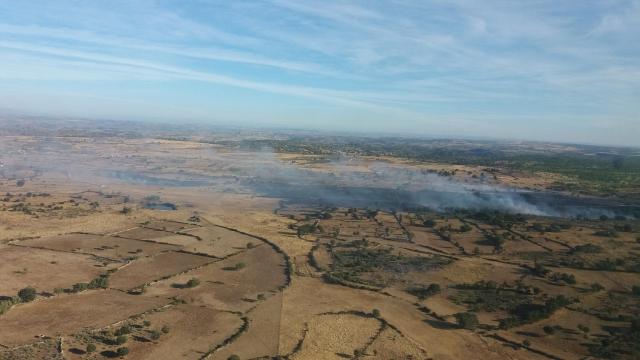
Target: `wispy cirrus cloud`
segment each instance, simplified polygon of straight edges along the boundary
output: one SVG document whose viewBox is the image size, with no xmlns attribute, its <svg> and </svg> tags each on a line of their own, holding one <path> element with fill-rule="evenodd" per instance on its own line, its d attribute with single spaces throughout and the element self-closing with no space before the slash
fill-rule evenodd
<svg viewBox="0 0 640 360">
<path fill-rule="evenodd" d="M 270 104 L 260 103 L 264 113 L 274 117 L 282 107 L 299 106 L 295 99 L 306 99 L 311 109 L 326 104 L 333 109 L 331 121 L 347 124 L 352 128 L 372 115 L 394 119 L 393 126 L 408 129 L 426 124 L 435 131 L 446 130 L 450 123 L 467 118 L 476 131 L 501 131 L 510 134 L 526 128 L 525 119 L 565 119 L 559 132 L 567 134 L 607 119 L 637 134 L 637 121 L 630 120 L 638 111 L 640 80 L 640 48 L 637 22 L 640 0 L 591 1 L 564 3 L 549 0 L 476 2 L 471 0 L 367 2 L 325 1 L 322 6 L 310 1 L 270 0 L 251 2 L 171 2 L 143 0 L 134 2 L 114 1 L 109 3 L 32 1 L 0 4 L 0 12 L 7 14 L 0 22 L 0 76 L 11 81 L 66 81 L 65 87 L 81 86 L 82 81 L 103 82 L 128 81 L 132 87 L 156 85 L 143 101 L 154 102 L 152 93 L 168 100 L 178 87 L 206 95 L 208 84 L 275 95 Z M 245 92 L 236 102 L 253 103 L 254 96 Z M 212 109 L 210 104 L 202 103 L 203 108 Z M 352 119 L 337 121 L 338 116 Z M 585 121 L 585 116 L 599 120 Z M 309 114 L 300 109 L 301 117 Z"/>
</svg>

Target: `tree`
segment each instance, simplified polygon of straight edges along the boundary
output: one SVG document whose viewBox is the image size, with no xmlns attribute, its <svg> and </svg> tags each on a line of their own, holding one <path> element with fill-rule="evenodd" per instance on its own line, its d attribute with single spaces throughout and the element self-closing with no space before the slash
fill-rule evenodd
<svg viewBox="0 0 640 360">
<path fill-rule="evenodd" d="M 159 331 L 155 330 L 152 330 L 150 334 L 150 336 L 152 340 L 157 340 L 159 339 L 161 335 Z"/>
<path fill-rule="evenodd" d="M 464 313 L 457 313 L 453 315 L 456 319 L 457 323 L 461 328 L 468 329 L 473 329 L 478 326 L 479 322 L 476 315 L 472 313 L 468 312 Z"/>
<path fill-rule="evenodd" d="M 551 335 L 555 333 L 555 329 L 551 326 L 547 325 L 543 327 L 543 330 L 546 334 Z"/>
<path fill-rule="evenodd" d="M 96 350 L 96 346 L 92 343 L 88 343 L 86 347 L 86 351 L 87 353 L 91 353 L 95 351 Z"/>
<path fill-rule="evenodd" d="M 240 357 L 237 355 L 234 354 L 230 356 L 229 355 L 228 360 L 240 360 Z"/>
<path fill-rule="evenodd" d="M 372 311 L 372 315 L 377 318 L 380 317 L 381 314 L 379 310 L 377 309 L 373 309 Z"/>
<path fill-rule="evenodd" d="M 33 301 L 36 297 L 36 290 L 32 287 L 27 287 L 22 289 L 18 291 L 18 296 L 22 302 L 28 302 Z"/>
<path fill-rule="evenodd" d="M 161 329 L 162 332 L 166 334 L 169 333 L 170 329 L 168 325 L 163 325 Z"/>
</svg>

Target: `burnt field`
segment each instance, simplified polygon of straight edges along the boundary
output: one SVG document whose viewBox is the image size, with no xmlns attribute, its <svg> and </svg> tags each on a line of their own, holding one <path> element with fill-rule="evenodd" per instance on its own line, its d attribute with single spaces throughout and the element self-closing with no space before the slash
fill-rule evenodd
<svg viewBox="0 0 640 360">
<path fill-rule="evenodd" d="M 338 156 L 248 149 L 227 143 L 150 138 L 0 136 L 3 147 L 0 210 L 0 359 L 231 359 L 283 358 L 288 359 L 577 359 L 592 358 L 633 359 L 637 356 L 638 312 L 640 308 L 640 227 L 636 197 L 557 188 L 558 181 L 570 181 L 566 174 L 519 171 L 512 166 L 496 167 L 367 155 Z"/>
</svg>

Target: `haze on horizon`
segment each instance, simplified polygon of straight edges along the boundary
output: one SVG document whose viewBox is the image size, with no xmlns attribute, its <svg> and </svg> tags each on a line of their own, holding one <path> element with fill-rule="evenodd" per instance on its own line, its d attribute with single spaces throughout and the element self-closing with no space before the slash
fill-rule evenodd
<svg viewBox="0 0 640 360">
<path fill-rule="evenodd" d="M 198 1 L 0 1 L 0 108 L 37 114 L 138 120 L 189 121 L 331 130 L 493 137 L 638 146 L 640 123 L 640 0 L 627 0 L 558 2 L 549 0 L 509 1 L 329 1 L 323 2 L 276 0 L 244 2 Z"/>
</svg>

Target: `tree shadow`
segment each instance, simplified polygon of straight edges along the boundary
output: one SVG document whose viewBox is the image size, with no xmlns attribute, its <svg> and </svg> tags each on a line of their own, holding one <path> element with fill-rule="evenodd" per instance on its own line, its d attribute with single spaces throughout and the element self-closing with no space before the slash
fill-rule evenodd
<svg viewBox="0 0 640 360">
<path fill-rule="evenodd" d="M 443 329 L 448 330 L 459 329 L 459 327 L 455 324 L 445 321 L 426 319 L 428 320 L 423 320 L 431 326 L 438 329 Z"/>
<path fill-rule="evenodd" d="M 114 358 L 118 357 L 118 354 L 114 351 L 110 350 L 106 350 L 99 353 L 103 356 L 107 358 Z"/>
</svg>

